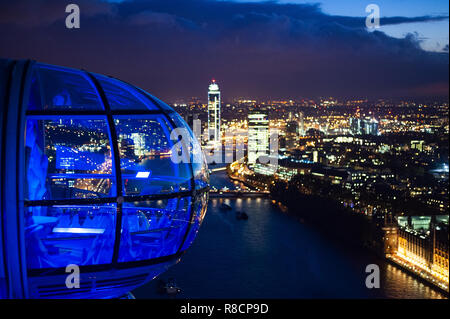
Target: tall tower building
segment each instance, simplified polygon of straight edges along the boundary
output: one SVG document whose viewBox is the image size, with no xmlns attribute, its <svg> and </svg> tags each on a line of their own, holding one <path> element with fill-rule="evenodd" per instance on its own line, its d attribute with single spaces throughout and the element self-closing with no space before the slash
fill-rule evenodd
<svg viewBox="0 0 450 319">
<path fill-rule="evenodd" d="M 350 118 L 350 130 L 353 135 L 378 135 L 378 130 L 379 124 L 377 120 L 373 119 L 372 119 Z"/>
<path fill-rule="evenodd" d="M 304 115 L 303 111 L 302 113 L 301 111 L 299 114 L 299 134 L 302 136 L 306 135 L 305 134 L 304 116 Z"/>
<path fill-rule="evenodd" d="M 264 110 L 255 110 L 248 113 L 248 162 L 250 165 L 256 163 L 257 159 L 261 156 L 270 156 L 270 146 L 269 123 L 269 119 L 268 112 Z"/>
<path fill-rule="evenodd" d="M 286 124 L 285 136 L 286 142 L 286 147 L 289 151 L 289 149 L 293 149 L 296 145 L 298 139 L 299 133 L 299 122 L 297 122 L 293 117 L 291 112 L 288 120 Z"/>
<path fill-rule="evenodd" d="M 208 95 L 208 141 L 219 142 L 220 140 L 221 113 L 221 96 L 220 92 L 219 87 L 214 78 L 209 86 Z"/>
<path fill-rule="evenodd" d="M 134 147 L 134 152 L 136 156 L 141 156 L 145 155 L 146 145 L 145 137 L 141 134 L 139 133 L 132 133 L 131 136 L 132 141 L 133 139 Z"/>
</svg>

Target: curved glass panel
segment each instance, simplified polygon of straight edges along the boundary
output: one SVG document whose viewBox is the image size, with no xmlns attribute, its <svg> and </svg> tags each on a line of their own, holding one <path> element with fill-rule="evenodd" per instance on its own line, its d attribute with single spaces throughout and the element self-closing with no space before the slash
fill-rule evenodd
<svg viewBox="0 0 450 319">
<path fill-rule="evenodd" d="M 188 126 L 170 106 L 141 90 L 118 80 L 95 74 L 97 81 L 84 72 L 36 63 L 32 70 L 27 111 L 59 111 L 51 114 L 44 112 L 28 112 L 25 133 L 25 181 L 24 199 L 29 207 L 25 208 L 25 230 L 27 263 L 28 269 L 63 268 L 69 264 L 94 265 L 147 260 L 176 254 L 179 249 L 187 249 L 194 239 L 203 220 L 206 210 L 207 194 L 199 195 L 192 204 L 193 185 L 197 189 L 208 187 L 209 177 L 205 157 L 197 140 Z M 115 243 L 117 204 L 94 204 L 84 200 L 75 205 L 77 199 L 93 199 L 104 198 L 106 202 L 116 202 L 117 187 L 121 187 L 126 200 L 118 206 L 122 214 L 120 243 Z M 122 185 L 116 185 L 112 143 L 117 143 L 120 164 Z M 102 88 L 111 110 L 120 112 L 106 112 L 96 87 L 98 83 Z M 182 197 L 158 200 L 158 195 L 166 195 L 191 191 Z M 112 141 L 110 122 L 112 118 L 118 141 Z M 118 260 L 112 260 L 115 244 L 119 245 Z M 136 196 L 157 195 L 150 201 Z M 73 110 L 81 112 L 70 116 L 63 112 Z"/>
<path fill-rule="evenodd" d="M 180 131 L 182 138 L 188 146 L 190 156 L 190 160 L 192 163 L 193 172 L 195 181 L 195 185 L 196 189 L 201 189 L 207 187 L 209 184 L 209 173 L 206 158 L 201 148 L 200 144 L 192 131 L 189 126 L 187 126 L 181 116 L 176 113 L 170 113 L 169 115 L 171 119 L 175 124 Z"/>
<path fill-rule="evenodd" d="M 48 117 L 44 119 L 29 116 L 26 125 L 26 166 L 25 199 L 30 200 L 40 200 L 107 197 L 115 195 L 111 154 L 106 120 L 101 117 L 97 119 L 76 119 L 64 117 Z"/>
<path fill-rule="evenodd" d="M 194 218 L 192 222 L 191 227 L 185 241 L 180 251 L 184 251 L 190 247 L 197 235 L 199 229 L 202 223 L 206 213 L 208 200 L 208 193 L 204 193 L 197 198 L 194 203 Z"/>
<path fill-rule="evenodd" d="M 121 161 L 123 188 L 124 195 L 146 195 L 170 193 L 190 190 L 191 175 L 190 163 L 177 162 L 178 158 L 174 159 L 175 141 L 171 140 L 171 136 L 172 128 L 166 119 L 164 115 L 144 115 L 140 116 L 119 116 L 115 117 L 115 122 L 118 139 Z"/>
<path fill-rule="evenodd" d="M 94 265 L 111 263 L 113 254 L 115 233 L 116 213 L 115 203 L 101 206 L 62 206 L 40 207 L 27 207 L 25 213 L 25 236 L 27 264 L 27 269 L 56 268 L 65 267 L 70 264 L 83 265 Z"/>
<path fill-rule="evenodd" d="M 200 189 L 205 188 L 209 186 L 209 179 L 210 179 L 208 167 L 206 158 L 202 150 L 200 148 L 201 155 L 201 159 L 199 159 L 199 162 L 195 162 L 194 161 L 193 166 L 195 181 L 195 185 L 196 189 Z"/>
<path fill-rule="evenodd" d="M 190 217 L 191 198 L 189 197 L 162 200 L 131 203 L 124 203 L 123 212 L 121 238 L 119 257 L 119 262 L 143 260 L 151 259 L 175 254 L 180 246 L 185 236 Z"/>
<path fill-rule="evenodd" d="M 138 89 L 157 103 L 159 107 L 160 108 L 167 113 L 176 113 L 176 111 L 171 107 L 167 104 L 156 97 L 143 90 L 138 88 Z"/>
<path fill-rule="evenodd" d="M 40 83 L 38 74 L 36 68 L 34 68 L 32 72 L 30 88 L 30 91 L 28 97 L 28 103 L 27 110 L 42 110 L 44 102 L 42 98 Z"/>
<path fill-rule="evenodd" d="M 35 71 L 32 82 L 32 95 L 37 95 L 37 90 L 40 90 L 41 99 L 41 103 L 31 102 L 28 110 L 104 110 L 99 98 L 98 93 L 89 77 L 82 72 L 70 69 L 45 65 L 37 64 L 35 67 Z"/>
<path fill-rule="evenodd" d="M 113 110 L 159 110 L 159 108 L 151 102 L 148 98 L 144 96 L 137 90 L 133 88 L 125 83 L 115 79 L 99 75 L 94 75 L 99 82 L 102 87 L 104 91 L 110 107 Z"/>
</svg>

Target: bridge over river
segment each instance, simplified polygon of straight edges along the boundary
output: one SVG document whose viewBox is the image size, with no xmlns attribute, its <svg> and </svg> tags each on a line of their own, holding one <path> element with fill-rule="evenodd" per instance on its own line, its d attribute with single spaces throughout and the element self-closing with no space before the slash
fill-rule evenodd
<svg viewBox="0 0 450 319">
<path fill-rule="evenodd" d="M 210 198 L 267 198 L 271 195 L 270 194 L 269 192 L 253 191 L 238 191 L 232 190 L 234 191 L 211 191 L 210 194 Z"/>
</svg>

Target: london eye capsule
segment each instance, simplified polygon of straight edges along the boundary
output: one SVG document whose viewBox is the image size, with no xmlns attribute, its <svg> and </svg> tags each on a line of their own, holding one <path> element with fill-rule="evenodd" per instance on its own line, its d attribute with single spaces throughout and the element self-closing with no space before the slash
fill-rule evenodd
<svg viewBox="0 0 450 319">
<path fill-rule="evenodd" d="M 0 201 L 1 207 L 0 230 L 0 298 L 110 298 L 119 297 L 154 278 L 178 261 L 194 240 L 206 212 L 209 178 L 206 163 L 199 144 L 186 124 L 176 112 L 166 104 L 144 91 L 114 78 L 83 71 L 29 61 L 0 59 Z"/>
</svg>

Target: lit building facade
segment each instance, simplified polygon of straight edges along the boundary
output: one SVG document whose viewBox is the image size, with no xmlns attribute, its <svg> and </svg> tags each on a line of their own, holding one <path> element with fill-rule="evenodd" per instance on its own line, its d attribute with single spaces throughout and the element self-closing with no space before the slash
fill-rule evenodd
<svg viewBox="0 0 450 319">
<path fill-rule="evenodd" d="M 299 134 L 302 136 L 304 136 L 306 131 L 305 131 L 304 114 L 305 113 L 301 112 L 299 114 Z"/>
<path fill-rule="evenodd" d="M 268 112 L 262 109 L 260 110 L 254 110 L 248 113 L 248 161 L 249 165 L 255 164 L 260 156 L 270 156 L 270 142 L 269 125 L 269 121 Z"/>
<path fill-rule="evenodd" d="M 383 233 L 382 242 L 383 240 L 382 245 L 383 253 L 386 255 L 391 255 L 395 254 L 398 248 L 398 229 L 395 225 L 391 225 L 387 224 L 389 225 L 384 225 L 384 227 L 382 227 L 382 235 Z"/>
<path fill-rule="evenodd" d="M 218 84 L 213 79 L 212 82 L 209 86 L 208 95 L 208 141 L 217 143 L 220 142 L 221 134 L 221 95 Z"/>
<path fill-rule="evenodd" d="M 308 161 L 298 161 L 292 160 L 287 158 L 277 160 L 277 166 L 270 163 L 264 164 L 258 163 L 254 164 L 253 170 L 254 172 L 262 175 L 271 176 L 273 175 L 274 177 L 285 181 L 289 181 L 295 176 L 299 174 L 304 175 L 310 174 L 313 167 L 312 162 Z"/>
<path fill-rule="evenodd" d="M 143 156 L 145 153 L 146 148 L 145 145 L 145 136 L 142 134 L 136 133 L 132 133 L 131 136 L 131 138 L 133 141 L 135 155 L 139 156 Z"/>
<path fill-rule="evenodd" d="M 433 243 L 433 255 L 432 272 L 433 272 L 448 282 L 449 280 L 449 246 L 448 227 L 446 232 L 441 226 L 437 226 L 434 230 Z"/>
<path fill-rule="evenodd" d="M 27 61 L 0 60 L 0 168 L 1 172 L 0 193 L 1 212 L 0 227 L 0 298 L 94 298 L 119 297 L 154 278 L 178 261 L 194 240 L 205 215 L 208 197 L 209 179 L 205 158 L 192 132 L 178 114 L 165 103 L 144 91 L 119 80 L 93 73 Z M 66 285 L 67 265 L 76 265 L 80 271 L 80 289 L 71 289 Z M 183 141 L 174 140 L 170 135 L 175 128 L 185 129 L 190 137 Z M 171 157 L 176 150 L 186 153 L 188 161 L 175 162 Z"/>
<path fill-rule="evenodd" d="M 288 150 L 296 147 L 299 136 L 300 130 L 300 122 L 296 120 L 292 117 L 292 113 L 291 112 L 288 120 L 286 124 L 285 136 L 286 142 L 286 147 Z"/>
<path fill-rule="evenodd" d="M 449 274 L 449 242 L 448 215 L 442 215 L 438 216 L 420 216 L 398 217 L 398 244 L 397 255 L 414 265 L 419 267 L 446 283 L 448 290 Z"/>
<path fill-rule="evenodd" d="M 353 135 L 373 135 L 375 136 L 379 134 L 379 122 L 374 119 L 373 119 L 372 119 L 350 118 L 350 130 Z"/>
</svg>

